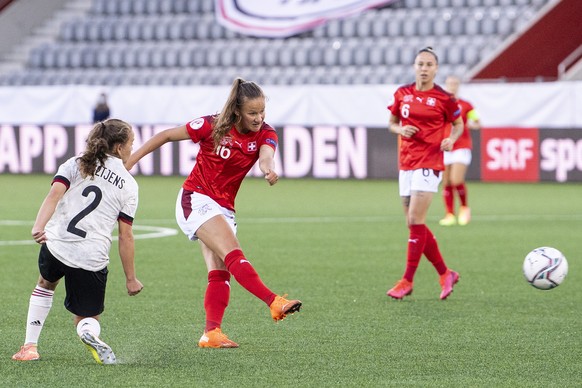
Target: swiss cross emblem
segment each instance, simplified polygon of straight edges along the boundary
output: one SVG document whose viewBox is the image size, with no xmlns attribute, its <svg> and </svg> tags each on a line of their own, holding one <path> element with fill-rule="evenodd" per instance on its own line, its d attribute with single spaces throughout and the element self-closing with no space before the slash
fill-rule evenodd
<svg viewBox="0 0 582 388">
<path fill-rule="evenodd" d="M 427 105 L 431 106 L 435 106 L 436 104 L 436 99 L 431 97 L 427 98 Z"/>
<path fill-rule="evenodd" d="M 247 146 L 247 150 L 250 151 L 256 151 L 257 147 L 256 141 L 252 141 L 254 142 L 249 142 Z"/>
</svg>

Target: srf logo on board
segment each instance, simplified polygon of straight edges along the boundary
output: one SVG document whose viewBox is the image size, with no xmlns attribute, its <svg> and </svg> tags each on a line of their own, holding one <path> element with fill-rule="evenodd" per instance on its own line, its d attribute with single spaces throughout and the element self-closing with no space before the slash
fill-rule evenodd
<svg viewBox="0 0 582 388">
<path fill-rule="evenodd" d="M 539 181 L 539 132 L 537 128 L 519 128 L 505 127 L 503 128 L 486 128 L 481 131 L 481 175 L 483 181 L 505 181 L 534 182 Z"/>
</svg>

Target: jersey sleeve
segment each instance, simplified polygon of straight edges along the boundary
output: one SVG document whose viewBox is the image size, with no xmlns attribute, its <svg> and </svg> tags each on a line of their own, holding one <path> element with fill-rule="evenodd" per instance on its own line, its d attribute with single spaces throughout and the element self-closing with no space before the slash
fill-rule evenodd
<svg viewBox="0 0 582 388">
<path fill-rule="evenodd" d="M 193 142 L 197 143 L 206 138 L 211 136 L 212 130 L 211 116 L 204 116 L 193 120 L 186 124 L 186 128 L 190 137 Z"/>
<path fill-rule="evenodd" d="M 447 98 L 444 105 L 446 121 L 448 122 L 452 122 L 459 118 L 461 114 L 461 107 L 459 104 L 458 100 L 451 96 L 451 97 Z"/>
<path fill-rule="evenodd" d="M 400 94 L 400 89 L 399 87 L 394 94 L 392 99 L 387 107 L 387 108 L 391 113 L 393 115 L 397 117 L 400 117 L 400 107 L 401 101 Z"/>
<path fill-rule="evenodd" d="M 263 135 L 261 141 L 260 146 L 265 145 L 267 145 L 271 147 L 276 151 L 278 144 L 278 136 L 275 130 L 271 127 L 267 125 L 266 124 L 267 129 L 263 131 Z"/>
<path fill-rule="evenodd" d="M 126 197 L 119 214 L 118 220 L 127 224 L 132 225 L 137 211 L 138 203 L 138 187 L 137 182 L 134 181 L 130 183 L 128 188 Z"/>
<path fill-rule="evenodd" d="M 59 167 L 56 174 L 53 178 L 52 183 L 58 182 L 64 184 L 68 190 L 71 185 L 71 183 L 75 181 L 79 175 L 79 170 L 77 166 L 77 157 L 72 157 L 62 164 Z"/>
</svg>

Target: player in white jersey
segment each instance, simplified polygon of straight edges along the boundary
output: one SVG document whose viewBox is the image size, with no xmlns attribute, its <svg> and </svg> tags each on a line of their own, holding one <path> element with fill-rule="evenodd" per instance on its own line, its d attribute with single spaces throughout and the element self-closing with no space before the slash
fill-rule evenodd
<svg viewBox="0 0 582 388">
<path fill-rule="evenodd" d="M 116 360 L 114 353 L 108 345 L 99 338 L 101 330 L 99 319 L 104 309 L 104 301 L 112 234 L 115 224 L 119 225 L 119 252 L 126 279 L 126 285 L 129 296 L 137 295 L 144 287 L 136 277 L 134 265 L 134 243 L 132 225 L 138 203 L 138 184 L 124 166 L 131 153 L 134 135 L 130 125 L 118 119 L 112 119 L 96 124 L 88 136 L 86 149 L 81 156 L 71 158 L 60 166 L 53 180 L 51 188 L 39 210 L 31 235 L 41 246 L 39 257 L 39 280 L 30 298 L 27 322 L 25 343 L 12 359 L 22 361 L 39 360 L 37 344 L 43 326 L 52 305 L 54 290 L 63 276 L 66 285 L 65 307 L 73 314 L 78 336 L 91 352 L 96 361 L 101 364 L 113 364 Z"/>
</svg>

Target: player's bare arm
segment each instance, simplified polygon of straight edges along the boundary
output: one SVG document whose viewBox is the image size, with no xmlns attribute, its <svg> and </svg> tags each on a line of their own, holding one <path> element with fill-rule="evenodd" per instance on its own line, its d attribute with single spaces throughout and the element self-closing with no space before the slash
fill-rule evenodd
<svg viewBox="0 0 582 388">
<path fill-rule="evenodd" d="M 264 176 L 265 179 L 271 186 L 277 183 L 279 177 L 277 173 L 275 172 L 274 153 L 275 152 L 273 148 L 267 145 L 262 145 L 260 149 L 259 160 L 259 167 Z"/>
<path fill-rule="evenodd" d="M 391 132 L 402 136 L 408 138 L 412 136 L 420 130 L 416 127 L 411 125 L 406 125 L 402 126 L 398 117 L 391 114 L 389 124 L 389 129 Z"/>
<path fill-rule="evenodd" d="M 185 125 L 182 126 L 171 128 L 158 133 L 145 142 L 138 150 L 131 154 L 124 166 L 129 170 L 143 157 L 159 148 L 166 143 L 176 141 L 185 140 L 190 138 Z"/>
<path fill-rule="evenodd" d="M 33 239 L 40 244 L 46 242 L 45 226 L 52 216 L 58 203 L 65 193 L 67 189 L 63 183 L 55 182 L 52 185 L 39 210 L 31 232 Z"/>
<path fill-rule="evenodd" d="M 441 143 L 441 150 L 446 151 L 451 151 L 453 146 L 456 141 L 461 135 L 463 133 L 464 127 L 463 121 L 461 117 L 458 117 L 453 123 L 453 127 L 451 133 L 449 137 L 444 139 Z"/>
<path fill-rule="evenodd" d="M 120 221 L 118 222 L 119 230 L 119 252 L 126 279 L 126 287 L 129 295 L 132 296 L 136 295 L 143 289 L 143 285 L 137 278 L 135 272 L 134 261 L 135 253 L 134 240 L 132 226 L 124 222 Z"/>
</svg>

